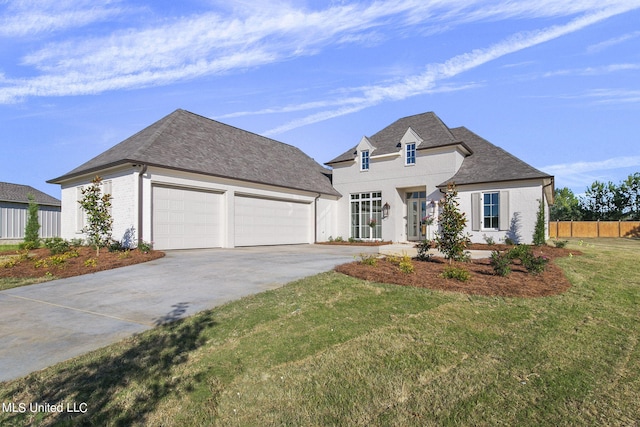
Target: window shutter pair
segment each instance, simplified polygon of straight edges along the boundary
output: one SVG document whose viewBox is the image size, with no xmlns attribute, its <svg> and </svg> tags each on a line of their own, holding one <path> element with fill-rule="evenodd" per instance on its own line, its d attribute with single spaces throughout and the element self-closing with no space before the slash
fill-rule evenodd
<svg viewBox="0 0 640 427">
<path fill-rule="evenodd" d="M 475 231 L 480 231 L 482 226 L 483 210 L 483 205 L 481 197 L 482 193 L 471 193 L 472 216 L 471 214 L 472 230 Z M 509 191 L 501 191 L 499 195 L 499 230 L 508 230 L 510 226 L 509 209 Z"/>
</svg>

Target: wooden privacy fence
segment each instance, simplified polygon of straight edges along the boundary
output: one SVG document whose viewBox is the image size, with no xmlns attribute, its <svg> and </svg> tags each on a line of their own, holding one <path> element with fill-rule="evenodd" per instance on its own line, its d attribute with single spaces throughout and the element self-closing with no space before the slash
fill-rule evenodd
<svg viewBox="0 0 640 427">
<path fill-rule="evenodd" d="M 611 237 L 640 237 L 640 221 L 549 221 L 549 234 L 551 238 L 575 237 L 580 238 Z"/>
</svg>

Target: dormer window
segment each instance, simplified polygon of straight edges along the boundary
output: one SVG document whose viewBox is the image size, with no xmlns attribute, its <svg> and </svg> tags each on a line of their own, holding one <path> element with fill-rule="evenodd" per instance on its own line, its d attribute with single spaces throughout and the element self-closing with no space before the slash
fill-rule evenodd
<svg viewBox="0 0 640 427">
<path fill-rule="evenodd" d="M 361 151 L 361 156 L 360 169 L 361 171 L 365 171 L 369 170 L 369 164 L 370 154 L 368 150 L 365 150 Z"/>
<path fill-rule="evenodd" d="M 416 144 L 414 143 L 407 143 L 405 146 L 405 165 L 414 165 L 416 161 Z"/>
</svg>

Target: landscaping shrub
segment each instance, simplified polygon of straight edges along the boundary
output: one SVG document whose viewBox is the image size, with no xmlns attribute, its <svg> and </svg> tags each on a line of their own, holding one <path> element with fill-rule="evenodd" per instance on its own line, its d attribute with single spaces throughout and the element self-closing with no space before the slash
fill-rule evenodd
<svg viewBox="0 0 640 427">
<path fill-rule="evenodd" d="M 82 209 L 86 212 L 87 218 L 87 225 L 83 228 L 83 232 L 88 236 L 88 241 L 96 248 L 96 257 L 98 257 L 100 248 L 108 245 L 111 239 L 113 219 L 110 213 L 112 195 L 102 193 L 102 178 L 96 176 L 89 187 L 82 189 L 82 198 L 79 202 Z"/>
<path fill-rule="evenodd" d="M 414 266 L 410 258 L 406 253 L 402 258 L 399 263 L 399 267 L 400 271 L 406 274 L 409 274 L 414 272 Z"/>
<path fill-rule="evenodd" d="M 359 262 L 363 264 L 372 266 L 376 266 L 378 261 L 377 254 L 360 254 L 360 260 Z"/>
<path fill-rule="evenodd" d="M 108 251 L 111 252 L 121 252 L 127 250 L 129 250 L 119 241 L 113 240 L 109 243 L 108 247 Z"/>
<path fill-rule="evenodd" d="M 549 261 L 549 258 L 542 256 L 536 256 L 531 256 L 521 260 L 523 264 L 529 273 L 536 274 L 540 274 L 545 271 L 547 265 Z"/>
<path fill-rule="evenodd" d="M 428 252 L 432 245 L 431 241 L 425 239 L 416 245 L 417 251 L 417 259 L 420 261 L 428 261 L 432 260 L 433 254 L 428 253 Z"/>
<path fill-rule="evenodd" d="M 152 249 L 152 243 L 149 243 L 141 240 L 137 247 L 138 250 L 144 253 L 147 253 L 151 251 Z"/>
<path fill-rule="evenodd" d="M 554 243 L 555 247 L 560 248 L 565 248 L 568 243 L 568 241 L 566 240 L 561 241 L 557 240 L 554 240 Z"/>
<path fill-rule="evenodd" d="M 60 237 L 53 237 L 51 238 L 46 238 L 43 242 L 45 247 L 50 251 L 51 255 L 55 255 L 64 253 L 70 250 L 70 246 L 69 242 L 64 239 Z"/>
<path fill-rule="evenodd" d="M 35 201 L 33 194 L 28 194 L 27 197 L 29 202 L 28 207 L 28 217 L 24 233 L 24 242 L 21 247 L 25 249 L 34 249 L 39 247 L 40 243 L 39 233 L 40 227 L 38 216 L 39 205 Z"/>
<path fill-rule="evenodd" d="M 526 269 L 528 273 L 535 274 L 539 274 L 545 271 L 547 265 L 550 259 L 545 256 L 535 256 L 530 246 L 526 245 L 518 245 L 506 252 L 493 251 L 490 258 L 490 263 L 496 275 L 505 277 L 511 273 L 511 268 L 510 266 L 517 258 Z"/>
<path fill-rule="evenodd" d="M 483 235 L 483 238 L 487 245 L 494 245 L 495 243 L 495 241 L 493 237 L 485 235 Z"/>
<path fill-rule="evenodd" d="M 70 240 L 69 243 L 71 247 L 81 247 L 86 245 L 86 243 L 85 239 L 79 238 L 74 238 Z"/>
<path fill-rule="evenodd" d="M 465 260 L 469 256 L 464 251 L 470 243 L 470 237 L 464 231 L 467 221 L 465 213 L 460 211 L 459 204 L 457 197 L 458 193 L 454 185 L 449 185 L 442 203 L 442 213 L 440 214 L 439 221 L 440 228 L 435 240 L 437 248 L 441 251 L 449 262 Z"/>
<path fill-rule="evenodd" d="M 498 275 L 504 277 L 508 276 L 512 272 L 510 267 L 512 260 L 508 252 L 492 251 L 490 259 L 490 263 L 493 268 L 494 272 Z"/>
<path fill-rule="evenodd" d="M 540 246 L 545 244 L 546 242 L 545 236 L 546 232 L 545 228 L 546 224 L 545 217 L 544 203 L 541 198 L 539 201 L 539 208 L 536 216 L 536 220 L 533 237 L 533 244 L 536 246 Z"/>
<path fill-rule="evenodd" d="M 468 281 L 472 277 L 469 271 L 463 268 L 457 267 L 449 266 L 446 267 L 441 275 L 444 278 L 451 279 L 455 279 L 464 282 Z"/>
</svg>

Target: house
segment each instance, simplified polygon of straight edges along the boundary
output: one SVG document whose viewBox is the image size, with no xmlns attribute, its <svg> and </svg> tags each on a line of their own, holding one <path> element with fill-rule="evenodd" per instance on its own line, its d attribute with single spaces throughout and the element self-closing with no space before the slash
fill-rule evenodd
<svg viewBox="0 0 640 427">
<path fill-rule="evenodd" d="M 469 231 L 477 242 L 490 235 L 497 240 L 506 236 L 523 241 L 531 240 L 539 198 L 549 203 L 553 196 L 553 177 L 537 170 L 464 128 L 450 129 L 432 112 L 401 119 L 370 137 L 365 137 L 354 147 L 327 163 L 333 170 L 324 168 L 297 148 L 179 109 L 66 174 L 48 182 L 62 185 L 62 238 L 80 237 L 87 217 L 78 204 L 83 190 L 97 174 L 103 179 L 103 192 L 112 194 L 113 237 L 124 241 L 134 238 L 152 242 L 156 249 L 175 249 L 313 243 L 337 236 L 398 241 L 417 240 L 433 236 L 437 223 L 426 225 L 424 217 L 437 218 L 442 192 L 449 183 L 455 183 L 459 192 L 460 207 L 470 216 Z"/>
<path fill-rule="evenodd" d="M 335 219 L 332 215 L 339 193 L 331 186 L 330 172 L 297 148 L 179 109 L 66 174 L 49 181 L 61 185 L 63 213 L 62 236 L 68 239 L 81 236 L 86 217 L 78 203 L 82 196 L 82 190 L 98 174 L 103 180 L 103 191 L 112 195 L 113 237 L 117 239 L 141 239 L 151 243 L 158 249 L 176 249 L 310 243 L 323 239 Z"/>
<path fill-rule="evenodd" d="M 24 233 L 28 217 L 29 196 L 31 195 L 39 206 L 38 216 L 40 227 L 40 237 L 44 238 L 60 236 L 61 206 L 61 201 L 30 186 L 3 182 L 0 182 L 0 242 L 9 243 L 15 243 L 24 240 Z"/>
<path fill-rule="evenodd" d="M 553 201 L 553 177 L 536 169 L 463 127 L 449 129 L 435 114 L 431 112 L 402 118 L 369 137 L 363 137 L 357 145 L 326 164 L 333 168 L 333 187 L 344 196 L 337 201 L 337 235 L 359 238 L 398 241 L 414 241 L 433 238 L 436 231 L 442 196 L 450 183 L 456 185 L 460 210 L 466 213 L 468 231 L 473 242 L 484 242 L 485 238 L 491 238 L 497 242 L 508 237 L 517 242 L 531 243 L 540 199 L 547 205 Z"/>
</svg>

